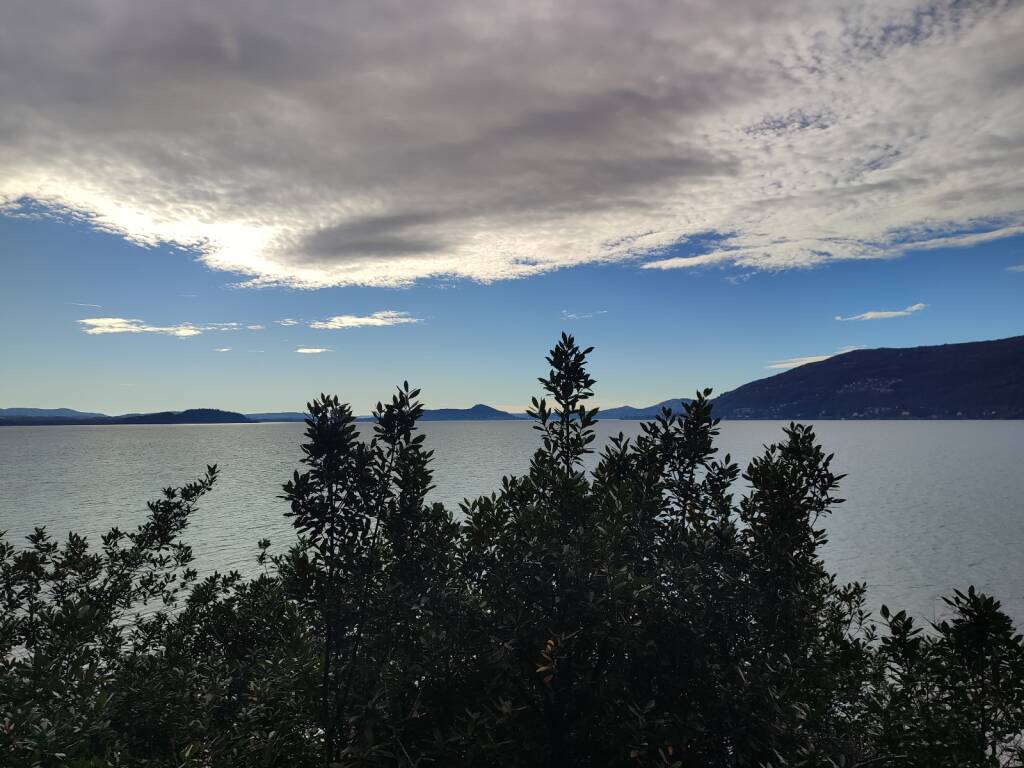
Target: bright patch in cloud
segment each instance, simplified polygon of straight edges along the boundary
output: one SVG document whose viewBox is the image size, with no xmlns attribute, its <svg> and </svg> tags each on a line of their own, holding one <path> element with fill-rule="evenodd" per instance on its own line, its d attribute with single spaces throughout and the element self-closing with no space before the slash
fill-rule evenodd
<svg viewBox="0 0 1024 768">
<path fill-rule="evenodd" d="M 224 353 L 231 352 L 233 348 L 229 347 L 220 347 L 222 348 L 217 348 L 213 351 L 220 353 Z"/>
<path fill-rule="evenodd" d="M 588 312 L 579 312 L 571 313 L 566 310 L 562 310 L 561 314 L 564 319 L 575 320 L 592 318 L 600 315 L 607 314 L 607 310 L 600 310 Z"/>
<path fill-rule="evenodd" d="M 326 348 L 318 348 L 300 347 L 296 349 L 296 353 L 303 354 L 320 354 L 332 351 Z"/>
<path fill-rule="evenodd" d="M 901 310 L 884 311 L 886 310 L 874 310 L 851 316 L 845 316 L 837 315 L 835 319 L 841 321 L 861 321 L 896 318 L 908 316 L 923 310 L 927 305 L 923 303 L 918 303 Z"/>
<path fill-rule="evenodd" d="M 422 319 L 412 317 L 406 312 L 386 310 L 373 313 L 365 316 L 351 315 L 339 315 L 320 321 L 310 322 L 309 327 L 316 329 L 346 329 L 364 327 L 376 327 L 406 324 L 419 323 Z"/>
<path fill-rule="evenodd" d="M 857 346 L 849 346 L 841 349 L 835 353 L 823 355 L 818 355 L 799 357 L 771 362 L 766 368 L 777 370 L 787 370 L 811 363 L 823 361 L 844 353 L 859 349 Z"/>
<path fill-rule="evenodd" d="M 257 324 L 253 324 L 255 325 L 248 325 L 245 327 L 249 330 L 255 331 L 264 330 L 265 326 Z"/>
<path fill-rule="evenodd" d="M 749 269 L 786 269 L 840 260 L 886 258 L 913 249 L 970 245 L 1019 232 L 1024 224 L 1024 92 L 1018 86 L 1024 66 L 1024 3 L 915 0 L 780 0 L 693 4 L 643 0 L 624 4 L 566 0 L 482 5 L 475 0 L 363 5 L 313 0 L 300 6 L 245 1 L 150 3 L 133 0 L 78 0 L 70 14 L 62 3 L 17 3 L 0 28 L 4 104 L 0 146 L 0 209 L 15 214 L 36 202 L 142 244 L 166 242 L 194 248 L 208 267 L 247 274 L 249 285 L 401 285 L 437 275 L 494 282 L 581 264 L 648 260 L 657 269 L 733 264 Z M 665 252 L 683 242 L 690 257 Z"/>
<path fill-rule="evenodd" d="M 294 319 L 288 318 L 277 320 L 273 321 L 278 325 L 286 327 L 295 326 L 299 324 L 299 321 Z"/>
</svg>

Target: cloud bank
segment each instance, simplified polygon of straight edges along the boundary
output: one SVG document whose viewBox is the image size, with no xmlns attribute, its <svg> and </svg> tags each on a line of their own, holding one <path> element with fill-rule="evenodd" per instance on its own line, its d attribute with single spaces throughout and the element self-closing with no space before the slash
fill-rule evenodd
<svg viewBox="0 0 1024 768">
<path fill-rule="evenodd" d="M 314 355 L 329 352 L 332 350 L 325 348 L 321 348 L 299 347 L 295 351 L 300 354 Z"/>
<path fill-rule="evenodd" d="M 896 318 L 908 316 L 921 311 L 926 308 L 927 305 L 923 303 L 918 303 L 901 310 L 874 310 L 851 316 L 844 316 L 838 315 L 834 318 L 839 321 L 861 321 Z"/>
<path fill-rule="evenodd" d="M 194 248 L 210 268 L 240 272 L 248 285 L 401 285 L 438 275 L 492 282 L 580 264 L 636 260 L 660 269 L 732 264 L 751 269 L 784 269 L 838 260 L 884 258 L 910 248 L 962 246 L 1020 232 L 1024 221 L 1024 45 L 1024 4 L 1003 0 L 965 2 L 760 0 L 476 2 L 472 0 L 280 3 L 272 0 L 53 0 L 9 0 L 0 11 L 0 166 L 0 209 L 13 213 L 43 206 L 144 244 L 169 243 Z M 665 252 L 687 242 L 687 258 Z"/>
</svg>

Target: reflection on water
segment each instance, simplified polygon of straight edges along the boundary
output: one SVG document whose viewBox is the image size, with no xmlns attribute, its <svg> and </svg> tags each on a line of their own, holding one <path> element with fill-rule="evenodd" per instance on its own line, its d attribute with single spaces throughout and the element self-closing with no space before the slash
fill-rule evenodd
<svg viewBox="0 0 1024 768">
<path fill-rule="evenodd" d="M 1019 623 L 1024 623 L 1024 573 L 1018 564 L 1024 537 L 1024 473 L 1020 468 L 1020 451 L 1024 443 L 1024 422 L 821 422 L 816 429 L 826 449 L 836 453 L 836 470 L 848 473 L 840 492 L 848 500 L 827 523 L 831 539 L 824 556 L 841 580 L 867 580 L 873 609 L 883 601 L 929 619 L 942 610 L 939 595 L 972 584 L 997 596 Z M 250 425 L 59 427 L 0 427 L 0 529 L 20 537 L 39 524 L 60 535 L 73 528 L 94 537 L 115 525 L 126 528 L 143 519 L 146 500 L 156 497 L 161 487 L 181 484 L 199 474 L 206 463 L 217 463 L 223 471 L 218 486 L 203 504 L 188 534 L 200 571 L 236 568 L 254 572 L 257 539 L 267 535 L 281 549 L 294 537 L 279 495 L 281 485 L 299 465 L 302 424 L 254 424 Z M 503 475 L 525 472 L 538 437 L 527 422 L 433 422 L 422 425 L 435 455 L 435 498 L 455 510 L 461 499 L 496 490 Z M 723 422 L 720 447 L 743 465 L 767 443 L 781 438 L 781 423 L 770 422 Z M 600 436 L 640 431 L 636 422 L 609 421 L 598 424 Z"/>
</svg>

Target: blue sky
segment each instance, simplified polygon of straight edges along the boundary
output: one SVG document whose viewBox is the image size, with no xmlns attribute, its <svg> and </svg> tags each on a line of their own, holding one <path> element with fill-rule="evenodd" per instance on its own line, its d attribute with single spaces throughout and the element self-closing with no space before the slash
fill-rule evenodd
<svg viewBox="0 0 1024 768">
<path fill-rule="evenodd" d="M 338 393 L 364 411 L 404 378 L 421 387 L 430 406 L 466 406 L 481 400 L 507 407 L 522 407 L 536 391 L 535 376 L 544 372 L 543 354 L 563 329 L 597 348 L 592 359 L 600 404 L 648 404 L 710 385 L 721 391 L 772 373 L 772 362 L 832 353 L 846 347 L 905 346 L 1005 337 L 1024 331 L 1024 272 L 1009 269 L 1024 262 L 1024 237 L 1008 238 L 972 247 L 912 253 L 896 259 L 836 263 L 804 269 L 754 273 L 728 266 L 681 271 L 644 270 L 637 263 L 568 268 L 534 277 L 483 284 L 465 280 L 431 281 L 409 288 L 237 288 L 238 276 L 210 270 L 188 252 L 168 247 L 145 248 L 66 219 L 2 217 L 0 221 L 2 264 L 0 343 L 7 373 L 0 382 L 0 404 L 5 406 L 68 407 L 114 413 L 205 406 L 239 410 L 296 410 L 321 389 Z M 86 335 L 79 320 L 98 317 L 137 318 L 157 327 L 238 323 L 237 330 L 208 330 L 187 338 L 151 332 Z M 384 310 L 407 312 L 419 323 L 317 331 L 309 323 L 342 314 L 366 316 Z M 926 308 L 908 315 L 885 319 L 839 321 L 834 318 L 880 310 L 898 310 L 920 303 Z M 322 354 L 297 354 L 301 347 L 330 349 Z M 297 319 L 298 325 L 279 326 L 281 319 Z"/>
<path fill-rule="evenodd" d="M 298 409 L 318 391 L 335 391 L 364 412 L 403 378 L 418 384 L 431 406 L 523 406 L 535 391 L 545 351 L 563 329 L 593 346 L 600 405 L 645 404 L 710 386 L 722 391 L 794 364 L 854 347 L 899 346 L 1003 337 L 1023 333 L 1024 178 L 1024 4 L 1002 0 L 751 0 L 482 2 L 475 0 L 280 3 L 276 0 L 11 0 L 0 7 L 0 349 L 0 406 L 70 407 L 111 413 L 206 406 L 244 410 Z"/>
</svg>

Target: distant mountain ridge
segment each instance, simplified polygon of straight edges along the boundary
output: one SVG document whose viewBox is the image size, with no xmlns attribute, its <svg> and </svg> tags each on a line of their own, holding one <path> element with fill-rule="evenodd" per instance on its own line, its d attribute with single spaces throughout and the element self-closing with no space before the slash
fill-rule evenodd
<svg viewBox="0 0 1024 768">
<path fill-rule="evenodd" d="M 504 411 L 482 404 L 477 404 L 467 409 L 448 408 L 425 410 L 422 417 L 422 421 L 478 420 L 483 421 L 506 420 L 518 420 L 526 418 L 525 414 L 518 415 Z"/>
<path fill-rule="evenodd" d="M 266 413 L 250 413 L 244 414 L 250 421 L 259 422 L 301 422 L 305 420 L 307 414 L 299 412 L 268 412 Z"/>
<path fill-rule="evenodd" d="M 643 407 L 622 406 L 599 410 L 598 419 L 639 420 L 651 420 L 660 414 L 663 408 L 668 408 L 675 413 L 682 413 L 682 404 L 690 402 L 689 398 L 676 398 L 663 401 L 650 406 Z"/>
<path fill-rule="evenodd" d="M 715 415 L 724 419 L 1024 419 L 1024 335 L 999 340 L 916 347 L 856 350 L 749 383 L 714 398 Z M 190 409 L 185 411 L 109 416 L 66 409 L 0 408 L 0 425 L 119 424 L 206 424 L 210 423 L 301 422 L 306 416 L 299 412 L 239 413 L 214 409 Z M 480 404 L 467 408 L 444 408 L 424 411 L 422 421 L 480 421 L 521 420 L 527 417 Z M 664 406 L 680 413 L 685 398 L 667 400 L 647 407 L 622 406 L 600 410 L 599 419 L 652 420 Z M 358 421 L 370 421 L 370 416 L 360 416 Z"/>
<path fill-rule="evenodd" d="M 93 419 L 111 418 L 105 414 L 90 412 L 83 412 L 67 408 L 44 409 L 40 408 L 0 408 L 0 419 L 6 419 L 27 418 L 31 419 L 44 418 Z"/>
<path fill-rule="evenodd" d="M 507 420 L 518 420 L 526 418 L 524 414 L 518 415 L 504 411 L 482 404 L 477 404 L 471 407 L 463 409 L 455 408 L 425 409 L 420 421 L 463 421 L 467 420 L 480 421 Z M 307 414 L 299 412 L 246 413 L 245 415 L 250 421 L 261 422 L 301 422 L 305 420 Z M 364 415 L 355 419 L 360 422 L 372 421 L 372 416 Z"/>
<path fill-rule="evenodd" d="M 885 348 L 851 351 L 741 386 L 714 399 L 716 416 L 729 419 L 1024 419 L 1024 335 L 999 340 L 906 348 Z"/>
<path fill-rule="evenodd" d="M 252 423 L 243 414 L 229 411 L 199 408 L 175 412 L 170 411 L 144 414 L 128 414 L 114 417 L 101 414 L 92 414 L 74 411 L 70 409 L 0 409 L 0 426 L 12 426 L 115 425 L 150 424 L 154 425 L 169 424 L 199 424 Z M 18 415 L 18 411 L 33 411 L 38 415 Z M 68 412 L 81 415 L 60 415 Z"/>
</svg>

